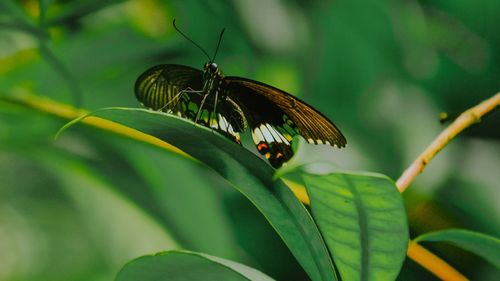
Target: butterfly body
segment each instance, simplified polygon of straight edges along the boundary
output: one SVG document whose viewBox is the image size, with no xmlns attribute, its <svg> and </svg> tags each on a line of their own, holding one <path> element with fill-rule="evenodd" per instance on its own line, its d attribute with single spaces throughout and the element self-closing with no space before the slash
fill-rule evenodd
<svg viewBox="0 0 500 281">
<path fill-rule="evenodd" d="M 335 125 L 323 115 L 304 102 L 278 89 L 263 83 L 240 77 L 225 76 L 215 63 L 207 62 L 202 71 L 187 66 L 170 64 L 158 65 L 146 70 L 137 80 L 135 86 L 135 93 L 137 98 L 143 105 L 152 109 L 174 114 L 211 128 L 237 143 L 241 143 L 239 133 L 250 127 L 253 140 L 259 153 L 265 156 L 273 167 L 279 167 L 293 156 L 291 141 L 295 135 L 302 135 L 309 143 L 336 145 L 342 148 L 346 143 L 345 138 Z"/>
</svg>

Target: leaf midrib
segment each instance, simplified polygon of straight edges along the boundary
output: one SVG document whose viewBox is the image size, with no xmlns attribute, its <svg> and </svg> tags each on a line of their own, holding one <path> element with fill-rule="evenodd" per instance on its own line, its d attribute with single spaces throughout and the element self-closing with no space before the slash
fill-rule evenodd
<svg viewBox="0 0 500 281">
<path fill-rule="evenodd" d="M 365 211 L 364 205 L 362 201 L 362 197 L 360 193 L 355 184 L 353 184 L 350 178 L 344 175 L 343 176 L 351 190 L 353 194 L 354 201 L 359 218 L 358 222 L 360 231 L 361 261 L 360 281 L 367 281 L 369 274 L 369 263 L 370 257 L 368 233 L 368 217 Z"/>
</svg>

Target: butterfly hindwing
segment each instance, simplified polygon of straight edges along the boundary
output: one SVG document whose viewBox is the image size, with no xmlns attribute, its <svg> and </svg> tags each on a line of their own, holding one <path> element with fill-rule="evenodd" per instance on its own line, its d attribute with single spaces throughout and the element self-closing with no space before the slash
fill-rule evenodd
<svg viewBox="0 0 500 281">
<path fill-rule="evenodd" d="M 260 154 L 264 155 L 268 160 L 273 167 L 280 167 L 283 163 L 287 161 L 293 156 L 293 152 L 291 148 L 291 139 L 289 140 L 274 126 L 269 123 L 260 123 L 253 126 L 251 132 L 253 140 Z"/>
<path fill-rule="evenodd" d="M 207 106 L 208 111 L 212 112 L 212 116 L 210 127 L 239 144 L 241 144 L 239 133 L 244 131 L 247 126 L 246 119 L 241 109 L 238 105 L 228 98 L 227 98 L 216 101 L 210 99 Z M 217 102 L 217 106 L 215 108 L 211 105 Z"/>
</svg>

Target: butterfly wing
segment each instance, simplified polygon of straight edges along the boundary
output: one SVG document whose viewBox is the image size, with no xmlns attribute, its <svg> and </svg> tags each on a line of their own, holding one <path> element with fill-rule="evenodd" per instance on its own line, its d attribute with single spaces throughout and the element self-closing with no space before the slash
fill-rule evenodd
<svg viewBox="0 0 500 281">
<path fill-rule="evenodd" d="M 244 130 L 246 122 L 238 105 L 227 99 L 214 100 L 212 95 L 208 95 L 204 100 L 204 96 L 208 94 L 203 92 L 203 72 L 194 68 L 182 65 L 168 64 L 163 64 L 152 67 L 139 76 L 135 84 L 135 94 L 137 99 L 145 106 L 154 110 L 171 113 L 198 123 L 215 130 L 234 141 L 240 144 L 240 138 L 238 133 Z M 202 110 L 199 109 L 203 103 Z"/>
<path fill-rule="evenodd" d="M 302 135 L 309 143 L 335 145 L 339 147 L 345 147 L 346 140 L 338 128 L 322 114 L 301 100 L 283 91 L 263 83 L 240 77 L 225 77 L 226 89 L 228 96 L 241 106 L 252 132 L 252 136 L 259 152 L 264 155 L 274 167 L 279 167 L 294 155 L 290 145 L 292 138 L 296 135 Z"/>
<path fill-rule="evenodd" d="M 201 91 L 203 87 L 203 79 L 201 71 L 187 66 L 171 64 L 163 64 L 152 67 L 147 70 L 136 80 L 135 87 L 135 94 L 137 99 L 145 106 L 154 110 L 158 110 L 183 115 L 189 114 L 189 103 L 187 109 L 183 110 L 181 99 L 191 96 L 187 93 L 194 93 L 194 91 Z M 183 96 L 184 92 L 187 94 Z"/>
</svg>

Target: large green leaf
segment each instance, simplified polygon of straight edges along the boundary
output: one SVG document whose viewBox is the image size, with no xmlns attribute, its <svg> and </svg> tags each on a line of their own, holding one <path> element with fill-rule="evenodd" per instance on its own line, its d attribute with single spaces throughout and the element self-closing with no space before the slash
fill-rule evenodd
<svg viewBox="0 0 500 281">
<path fill-rule="evenodd" d="M 324 175 L 305 174 L 302 176 L 311 200 L 311 206 L 314 217 L 330 250 L 337 268 L 343 280 L 395 280 L 402 266 L 406 253 L 408 241 L 408 229 L 403 201 L 393 181 L 383 175 L 345 172 L 337 172 Z"/>
<path fill-rule="evenodd" d="M 500 268 L 500 241 L 499 239 L 485 234 L 467 230 L 459 229 L 450 229 L 448 230 L 432 232 L 421 235 L 414 240 L 417 242 L 427 241 L 436 242 L 448 242 L 473 253 L 485 259 L 498 268 Z"/>
<path fill-rule="evenodd" d="M 113 108 L 96 111 L 92 115 L 111 120 L 136 129 L 164 140 L 203 162 L 216 171 L 247 197 L 263 214 L 280 236 L 298 261 L 313 280 L 336 280 L 335 271 L 326 247 L 318 230 L 311 216 L 286 185 L 281 182 L 272 180 L 274 170 L 261 159 L 244 148 L 234 143 L 206 128 L 180 118 L 162 113 L 141 109 L 119 108 Z"/>
<path fill-rule="evenodd" d="M 322 159 L 322 155 L 317 156 L 316 147 L 308 145 L 305 141 L 299 140 L 296 144 L 298 148 L 297 152 L 287 165 L 277 170 L 275 177 L 282 176 L 302 181 L 305 185 L 310 199 L 313 215 L 329 248 L 336 266 L 343 280 L 395 280 L 401 268 L 405 258 L 409 239 L 407 222 L 405 209 L 402 198 L 393 181 L 385 175 L 373 173 L 339 170 L 331 159 Z"/>
<path fill-rule="evenodd" d="M 245 281 L 249 280 L 268 281 L 273 279 L 254 269 L 238 263 L 209 255 L 199 253 L 183 251 L 171 251 L 158 254 L 141 257 L 130 262 L 119 272 L 115 280 L 118 281 L 154 281 L 167 280 L 171 281 L 192 280 L 224 280 Z"/>
</svg>

